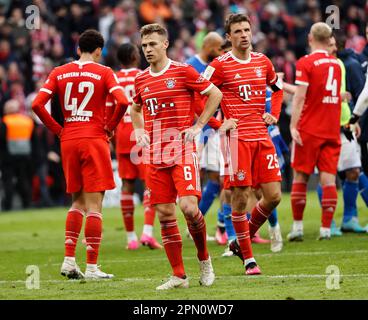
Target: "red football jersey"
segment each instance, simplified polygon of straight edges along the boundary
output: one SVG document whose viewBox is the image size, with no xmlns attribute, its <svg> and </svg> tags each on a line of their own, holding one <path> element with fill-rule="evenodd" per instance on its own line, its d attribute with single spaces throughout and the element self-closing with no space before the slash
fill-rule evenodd
<svg viewBox="0 0 368 320">
<path fill-rule="evenodd" d="M 79 138 L 91 138 L 106 137 L 106 133 L 104 129 L 105 121 L 105 106 L 107 95 L 117 89 L 123 89 L 119 86 L 118 79 L 110 68 L 91 61 L 85 62 L 74 61 L 72 62 L 55 68 L 50 74 L 47 80 L 39 91 L 51 95 L 58 94 L 60 103 L 64 117 L 64 129 L 61 137 L 61 141 Z"/>
<path fill-rule="evenodd" d="M 137 105 L 142 105 L 144 118 L 145 128 L 149 135 L 151 144 L 150 147 L 150 163 L 163 167 L 173 165 L 179 161 L 184 156 L 188 161 L 192 152 L 195 151 L 195 143 L 189 145 L 184 148 L 183 141 L 178 133 L 188 128 L 193 125 L 194 117 L 194 109 L 193 104 L 195 91 L 204 94 L 212 88 L 213 84 L 201 76 L 192 66 L 170 60 L 167 65 L 160 73 L 153 73 L 149 67 L 137 75 L 135 82 L 136 95 L 133 100 Z"/>
<path fill-rule="evenodd" d="M 129 153 L 136 144 L 135 140 L 135 136 L 136 135 L 132 134 L 134 130 L 131 119 L 130 114 L 130 110 L 133 99 L 135 95 L 134 81 L 135 77 L 140 70 L 136 68 L 129 69 L 122 69 L 116 73 L 120 86 L 122 87 L 127 98 L 129 102 L 129 105 L 127 110 L 117 128 L 116 137 L 116 153 L 121 153 L 125 154 Z M 107 108 L 114 106 L 113 101 L 113 97 L 109 94 L 106 105 Z M 109 112 L 110 115 L 113 112 Z"/>
<path fill-rule="evenodd" d="M 226 118 L 233 118 L 238 119 L 237 127 L 238 133 L 238 138 L 245 141 L 251 141 L 264 140 L 268 139 L 268 134 L 266 125 L 261 117 L 265 113 L 266 93 L 266 89 L 267 85 L 274 85 L 278 79 L 271 61 L 264 54 L 252 52 L 247 60 L 241 60 L 235 57 L 231 51 L 229 52 L 213 60 L 204 72 L 204 77 L 212 82 L 219 87 L 223 94 L 223 98 L 221 102 L 221 107 Z"/>
<path fill-rule="evenodd" d="M 341 69 L 337 59 L 326 52 L 328 51 L 318 50 L 299 59 L 296 65 L 296 84 L 308 86 L 305 100 L 301 115 L 297 125 L 298 130 L 304 131 L 312 135 L 328 139 L 339 139 L 340 135 L 341 99 L 340 93 L 341 83 Z"/>
</svg>

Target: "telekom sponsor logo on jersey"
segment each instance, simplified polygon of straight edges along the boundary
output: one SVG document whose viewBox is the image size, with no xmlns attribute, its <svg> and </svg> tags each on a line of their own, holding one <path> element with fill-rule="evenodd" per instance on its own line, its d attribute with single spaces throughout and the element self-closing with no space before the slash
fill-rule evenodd
<svg viewBox="0 0 368 320">
<path fill-rule="evenodd" d="M 149 111 L 150 115 L 153 116 L 157 115 L 157 110 L 158 112 L 159 107 L 163 109 L 169 107 L 173 108 L 175 105 L 175 103 L 167 103 L 169 104 L 163 103 L 160 106 L 157 102 L 157 100 L 156 98 L 152 98 L 150 99 L 146 99 L 145 102 Z"/>
</svg>

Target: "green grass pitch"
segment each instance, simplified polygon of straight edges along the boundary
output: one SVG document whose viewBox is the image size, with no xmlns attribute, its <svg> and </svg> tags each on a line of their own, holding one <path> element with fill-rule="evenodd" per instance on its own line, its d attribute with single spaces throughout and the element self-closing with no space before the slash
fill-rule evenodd
<svg viewBox="0 0 368 320">
<path fill-rule="evenodd" d="M 319 232 L 320 220 L 320 210 L 315 192 L 309 193 L 304 218 L 305 240 L 301 243 L 285 243 L 282 253 L 271 253 L 268 244 L 257 244 L 253 246 L 254 254 L 263 272 L 261 276 L 245 276 L 240 260 L 236 257 L 221 258 L 224 248 L 213 242 L 209 242 L 209 249 L 217 278 L 213 286 L 208 288 L 201 287 L 198 282 L 198 265 L 193 242 L 185 237 L 185 225 L 182 213 L 178 215 L 183 238 L 183 256 L 187 274 L 190 280 L 190 288 L 173 290 L 166 292 L 156 292 L 154 288 L 170 275 L 170 267 L 164 252 L 141 247 L 138 251 L 130 252 L 126 250 L 126 234 L 122 227 L 122 218 L 119 209 L 104 209 L 103 237 L 99 261 L 102 270 L 115 274 L 115 279 L 104 281 L 74 281 L 64 279 L 59 273 L 63 255 L 64 229 L 66 209 L 62 208 L 5 213 L 0 213 L 0 299 L 155 299 L 159 300 L 170 299 L 184 300 L 191 299 L 231 299 L 236 300 L 259 299 L 368 299 L 368 234 L 346 234 L 342 237 L 320 242 L 316 240 Z M 279 221 L 282 229 L 284 241 L 291 225 L 291 215 L 289 194 L 285 194 L 279 207 Z M 27 277 L 26 270 L 29 265 L 38 266 L 40 273 L 40 289 L 27 289 Z M 207 216 L 207 229 L 210 234 L 214 234 L 217 214 L 218 202 L 215 202 Z M 85 251 L 84 246 L 80 241 L 77 248 L 77 260 L 83 271 L 85 267 Z M 135 224 L 139 235 L 142 229 L 143 219 L 143 210 L 140 206 L 136 212 Z M 367 209 L 359 198 L 360 221 L 364 226 L 368 221 Z M 331 265 L 337 266 L 340 273 L 339 280 L 325 271 Z M 340 224 L 342 212 L 342 199 L 339 193 L 339 204 L 335 215 L 336 221 Z M 159 226 L 156 220 L 155 227 L 155 236 L 160 239 Z M 267 226 L 262 226 L 261 235 L 268 237 Z M 325 284 L 332 284 L 332 290 Z"/>
</svg>

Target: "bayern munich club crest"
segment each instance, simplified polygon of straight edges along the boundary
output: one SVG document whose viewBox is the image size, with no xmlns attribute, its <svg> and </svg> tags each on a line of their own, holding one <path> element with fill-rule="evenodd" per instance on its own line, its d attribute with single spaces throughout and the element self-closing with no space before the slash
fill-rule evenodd
<svg viewBox="0 0 368 320">
<path fill-rule="evenodd" d="M 176 81 L 173 79 L 167 79 L 165 82 L 168 89 L 171 89 L 175 87 Z"/>
<path fill-rule="evenodd" d="M 257 77 L 262 77 L 262 71 L 260 67 L 256 67 L 254 70 L 256 74 Z"/>
<path fill-rule="evenodd" d="M 242 170 L 241 170 L 237 172 L 236 176 L 239 181 L 243 181 L 245 178 L 245 172 Z"/>
</svg>

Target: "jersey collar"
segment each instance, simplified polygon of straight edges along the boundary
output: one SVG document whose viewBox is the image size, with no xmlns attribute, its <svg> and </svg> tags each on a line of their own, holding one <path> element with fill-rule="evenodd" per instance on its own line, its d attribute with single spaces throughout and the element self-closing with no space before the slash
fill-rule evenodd
<svg viewBox="0 0 368 320">
<path fill-rule="evenodd" d="M 312 52 L 313 53 L 324 53 L 328 55 L 328 51 L 326 51 L 328 50 L 318 49 Z"/>
<path fill-rule="evenodd" d="M 171 64 L 172 60 L 170 59 L 168 59 L 168 63 L 167 64 L 160 72 L 156 73 L 155 73 L 150 69 L 152 68 L 149 68 L 149 72 L 151 76 L 156 77 L 163 75 L 169 68 Z"/>
<path fill-rule="evenodd" d="M 87 61 L 81 62 L 77 60 L 72 62 L 80 66 L 82 66 L 90 63 L 94 63 L 94 61 Z"/>
<path fill-rule="evenodd" d="M 231 50 L 230 53 L 229 51 L 231 57 L 236 61 L 239 63 L 244 64 L 246 64 L 250 62 L 251 60 L 251 53 L 249 53 L 249 58 L 245 60 L 240 59 L 235 56 Z"/>
<path fill-rule="evenodd" d="M 129 72 L 134 71 L 139 69 L 135 68 L 124 69 L 123 68 L 119 71 L 123 72 L 127 72 L 125 73 Z"/>
</svg>

